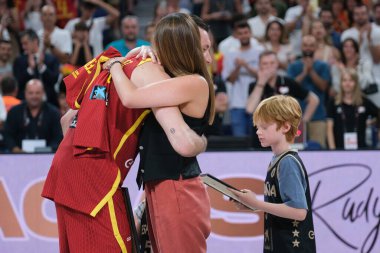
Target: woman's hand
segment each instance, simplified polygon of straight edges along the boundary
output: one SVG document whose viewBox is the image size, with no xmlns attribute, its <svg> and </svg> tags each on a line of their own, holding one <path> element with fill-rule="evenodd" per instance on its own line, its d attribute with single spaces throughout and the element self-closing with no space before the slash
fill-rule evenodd
<svg viewBox="0 0 380 253">
<path fill-rule="evenodd" d="M 132 58 L 132 57 L 136 58 L 140 58 L 143 60 L 144 60 L 149 57 L 151 58 L 153 63 L 157 63 L 160 64 L 159 58 L 157 56 L 155 52 L 152 48 L 151 46 L 142 46 L 133 49 L 127 53 L 126 58 Z"/>
</svg>

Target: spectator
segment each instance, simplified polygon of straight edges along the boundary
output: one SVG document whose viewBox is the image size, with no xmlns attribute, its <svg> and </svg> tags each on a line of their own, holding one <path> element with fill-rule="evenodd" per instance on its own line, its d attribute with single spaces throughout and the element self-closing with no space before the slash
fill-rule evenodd
<svg viewBox="0 0 380 253">
<path fill-rule="evenodd" d="M 18 33 L 20 28 L 20 24 L 17 10 L 15 6 L 14 1 L 8 1 L 2 0 L 0 3 L 0 40 L 7 40 L 11 42 L 12 46 L 12 59 L 14 59 L 19 53 Z"/>
<path fill-rule="evenodd" d="M 367 6 L 363 4 L 359 4 L 354 7 L 353 12 L 353 17 L 354 23 L 352 28 L 348 29 L 342 33 L 341 40 L 343 41 L 348 38 L 353 38 L 358 42 L 359 46 L 360 58 L 364 60 L 368 59 L 372 60 L 373 68 L 373 75 L 376 81 L 377 85 L 377 90 L 380 90 L 380 85 L 379 87 L 380 79 L 380 27 L 373 23 L 369 22 L 369 10 Z M 367 96 L 370 100 L 378 106 L 380 106 L 380 91 L 375 93 Z"/>
<path fill-rule="evenodd" d="M 70 108 L 68 104 L 67 105 L 66 96 L 66 88 L 65 84 L 62 79 L 59 87 L 58 100 L 60 114 L 61 116 L 65 115 L 65 114 Z"/>
<path fill-rule="evenodd" d="M 318 97 L 313 92 L 309 91 L 302 87 L 291 78 L 278 75 L 279 65 L 279 61 L 275 52 L 271 51 L 265 51 L 260 54 L 259 67 L 257 81 L 250 84 L 249 92 L 249 96 L 246 107 L 246 112 L 251 115 L 256 109 L 259 103 L 265 99 L 275 95 L 288 95 L 305 102 L 306 106 L 303 115 L 302 121 L 306 123 L 310 121 L 318 105 L 319 101 Z M 255 130 L 252 134 L 253 135 L 252 142 L 254 148 L 262 148 Z"/>
<path fill-rule="evenodd" d="M 68 21 L 76 17 L 77 17 L 78 9 L 78 0 L 63 0 L 65 1 L 59 0 L 53 0 L 54 5 L 56 10 L 57 19 L 57 23 L 56 25 L 61 28 L 64 28 Z M 48 2 L 52 0 L 48 0 L 47 2 Z"/>
<path fill-rule="evenodd" d="M 44 5 L 41 10 L 41 20 L 43 25 L 43 29 L 39 30 L 38 33 L 40 40 L 40 50 L 44 51 L 53 55 L 59 60 L 61 64 L 68 63 L 72 52 L 72 41 L 71 34 L 67 31 L 60 28 L 55 25 L 57 20 L 56 16 L 56 12 L 54 7 L 50 5 Z"/>
<path fill-rule="evenodd" d="M 286 75 L 286 71 L 289 63 L 293 62 L 295 60 L 295 56 L 292 48 L 287 39 L 287 35 L 283 23 L 278 20 L 273 20 L 268 23 L 266 28 L 263 45 L 265 49 L 275 52 L 279 61 L 279 68 L 278 70 L 280 75 Z"/>
<path fill-rule="evenodd" d="M 34 78 L 42 80 L 47 97 L 47 101 L 53 105 L 57 105 L 57 95 L 54 89 L 54 86 L 58 80 L 59 72 L 59 62 L 57 58 L 50 54 L 39 51 L 39 39 L 36 33 L 32 30 L 26 30 L 21 35 L 21 43 L 24 53 L 16 58 L 13 65 L 13 73 L 19 85 L 18 98 L 23 99 L 24 98 L 25 86 L 28 81 Z"/>
<path fill-rule="evenodd" d="M 72 37 L 73 41 L 73 52 L 70 58 L 70 64 L 74 66 L 79 67 L 84 65 L 88 62 L 93 59 L 93 49 L 91 45 L 89 43 L 89 29 L 85 23 L 83 22 L 77 22 L 79 23 L 75 24 L 75 29 Z"/>
<path fill-rule="evenodd" d="M 354 69 L 343 69 L 340 89 L 335 99 L 330 101 L 328 108 L 327 131 L 328 145 L 329 149 L 351 149 L 366 148 L 365 136 L 368 118 L 371 117 L 373 119 L 377 118 L 378 109 L 371 101 L 362 96 L 358 75 Z"/>
<path fill-rule="evenodd" d="M 311 91 L 317 95 L 319 99 L 319 104 L 311 120 L 307 125 L 308 140 L 318 143 L 322 148 L 326 147 L 326 121 L 325 99 L 331 77 L 330 76 L 330 72 L 329 65 L 322 61 L 313 59 L 313 56 L 317 48 L 316 39 L 311 35 L 307 35 L 302 38 L 302 43 L 301 47 L 303 56 L 302 58 L 289 65 L 288 71 L 288 75 L 293 78 L 303 87 L 309 91 Z M 304 103 L 300 102 L 303 109 L 305 108 Z"/>
<path fill-rule="evenodd" d="M 154 23 L 154 24 L 158 23 L 160 19 L 168 14 L 167 9 L 167 5 L 166 1 L 156 1 L 156 3 L 154 7 L 154 10 L 152 23 Z"/>
<path fill-rule="evenodd" d="M 18 92 L 18 88 L 16 79 L 12 76 L 6 76 L 1 80 L 0 85 L 2 93 L 2 97 L 7 113 L 13 107 L 21 103 L 21 100 L 17 99 L 16 97 Z"/>
<path fill-rule="evenodd" d="M 364 59 L 372 59 L 374 64 L 380 63 L 380 28 L 375 25 L 369 21 L 369 11 L 367 6 L 363 4 L 359 4 L 354 7 L 353 16 L 354 23 L 352 27 L 346 30 L 342 33 L 341 40 L 342 42 L 348 38 L 353 38 L 358 42 L 360 50 L 360 57 Z"/>
<path fill-rule="evenodd" d="M 72 19 L 66 24 L 65 29 L 73 33 L 75 24 L 81 21 L 86 23 L 89 28 L 89 37 L 90 45 L 93 47 L 95 56 L 99 54 L 103 51 L 103 31 L 109 27 L 113 22 L 119 18 L 120 12 L 109 4 L 100 0 L 87 0 L 81 2 L 80 7 L 81 16 L 77 18 Z M 108 15 L 104 17 L 93 18 L 93 14 L 95 13 L 97 7 L 101 7 L 107 11 Z"/>
<path fill-rule="evenodd" d="M 328 36 L 332 43 L 335 48 L 339 49 L 341 48 L 341 44 L 340 39 L 341 33 L 340 33 L 336 31 L 333 25 L 334 21 L 335 18 L 331 9 L 326 7 L 324 7 L 320 10 L 319 17 L 319 18 L 323 25 L 326 30 Z"/>
<path fill-rule="evenodd" d="M 232 34 L 223 40 L 218 44 L 216 42 L 216 46 L 218 47 L 219 52 L 223 54 L 224 55 L 229 52 L 239 50 L 240 46 L 240 41 L 237 37 L 237 25 L 242 22 L 247 22 L 246 18 L 242 15 L 237 15 L 239 16 L 235 16 L 232 26 L 233 28 Z M 256 47 L 256 46 L 260 47 L 260 46 L 259 42 L 254 38 L 252 37 L 251 36 L 250 41 L 251 46 Z"/>
<path fill-rule="evenodd" d="M 121 23 L 121 27 L 122 39 L 114 41 L 107 45 L 106 49 L 107 48 L 111 46 L 115 48 L 124 56 L 132 49 L 136 47 L 139 47 L 145 45 L 150 45 L 150 43 L 141 39 L 138 39 L 139 27 L 138 18 L 135 16 L 127 16 L 122 19 Z"/>
<path fill-rule="evenodd" d="M 255 3 L 255 7 L 257 14 L 256 16 L 249 19 L 248 20 L 248 24 L 250 25 L 253 37 L 257 39 L 258 41 L 263 42 L 267 25 L 270 21 L 278 19 L 278 20 L 282 20 L 271 14 L 273 13 L 272 12 L 271 0 L 256 0 Z"/>
<path fill-rule="evenodd" d="M 24 19 L 24 23 L 25 29 L 32 29 L 36 32 L 37 32 L 42 29 L 43 29 L 43 27 L 41 19 L 41 9 L 43 5 L 43 1 L 41 0 L 27 0 L 24 11 L 23 10 Z"/>
<path fill-rule="evenodd" d="M 5 142 L 8 150 L 14 153 L 19 153 L 24 152 L 22 149 L 22 140 L 27 139 L 42 139 L 46 140 L 46 145 L 54 150 L 57 148 L 62 138 L 62 131 L 60 125 L 60 115 L 57 109 L 48 103 L 43 101 L 44 93 L 44 86 L 40 80 L 32 79 L 26 84 L 25 93 L 25 102 L 14 107 L 9 111 L 4 130 Z"/>
<path fill-rule="evenodd" d="M 380 24 L 380 2 L 376 2 L 378 3 L 374 4 L 373 9 L 373 16 L 374 22 L 379 28 Z"/>
<path fill-rule="evenodd" d="M 222 78 L 228 81 L 232 86 L 229 95 L 229 104 L 232 134 L 235 136 L 246 136 L 248 135 L 252 125 L 250 115 L 246 113 L 245 108 L 248 97 L 248 89 L 251 82 L 255 81 L 257 74 L 259 55 L 262 51 L 262 47 L 254 47 L 250 44 L 251 32 L 250 26 L 247 22 L 243 21 L 236 25 L 236 33 L 237 37 L 240 41 L 241 47 L 236 51 L 232 51 L 224 55 Z"/>
<path fill-rule="evenodd" d="M 311 29 L 311 34 L 315 37 L 317 44 L 317 48 L 314 54 L 314 59 L 323 61 L 329 64 L 330 66 L 340 60 L 340 54 L 338 50 L 333 46 L 330 40 L 330 38 L 323 24 L 320 20 L 316 20 L 312 22 Z"/>
<path fill-rule="evenodd" d="M 7 75 L 12 75 L 12 57 L 11 59 L 12 47 L 11 42 L 6 40 L 0 40 L 0 79 Z"/>
<path fill-rule="evenodd" d="M 315 11 L 310 3 L 310 0 L 297 0 L 298 5 L 295 6 L 288 9 L 285 16 L 286 27 L 290 34 L 290 43 L 294 51 L 294 53 L 298 58 L 302 53 L 300 49 L 301 47 L 300 43 L 304 34 L 308 34 L 311 22 L 315 17 Z"/>
<path fill-rule="evenodd" d="M 341 33 L 349 27 L 350 27 L 350 19 L 347 10 L 345 10 L 344 1 L 342 0 L 332 0 L 332 10 L 334 18 L 335 18 L 333 24 L 334 30 L 338 32 L 339 33 Z"/>
<path fill-rule="evenodd" d="M 201 18 L 210 25 L 211 32 L 213 33 L 216 43 L 218 44 L 224 39 L 231 35 L 231 22 L 234 15 L 238 14 L 242 14 L 242 8 L 240 0 L 225 0 L 222 4 L 217 0 L 204 0 L 201 13 Z"/>
<path fill-rule="evenodd" d="M 154 23 L 150 23 L 145 27 L 144 34 L 144 40 L 150 43 L 152 42 L 153 35 L 155 30 L 155 25 Z"/>
<path fill-rule="evenodd" d="M 359 45 L 353 38 L 349 38 L 342 42 L 342 61 L 337 64 L 333 65 L 331 70 L 332 76 L 332 85 L 333 91 L 332 96 L 339 92 L 341 85 L 341 71 L 347 68 L 354 69 L 356 70 L 358 76 L 359 84 L 360 88 L 363 90 L 371 84 L 375 82 L 372 73 L 373 69 L 373 65 L 371 59 L 364 59 L 360 57 L 359 52 Z"/>
</svg>

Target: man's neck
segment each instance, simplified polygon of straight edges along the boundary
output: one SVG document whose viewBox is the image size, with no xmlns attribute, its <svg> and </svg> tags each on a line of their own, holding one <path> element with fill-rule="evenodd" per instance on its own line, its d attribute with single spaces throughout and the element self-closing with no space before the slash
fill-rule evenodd
<svg viewBox="0 0 380 253">
<path fill-rule="evenodd" d="M 53 32 L 53 31 L 55 28 L 55 26 L 45 26 L 44 29 L 44 31 L 49 33 Z"/>
<path fill-rule="evenodd" d="M 275 75 L 268 80 L 268 84 L 273 88 L 275 88 L 276 87 L 277 75 Z"/>
<path fill-rule="evenodd" d="M 131 49 L 135 48 L 137 43 L 137 39 L 133 41 L 127 40 L 125 40 L 125 45 L 126 43 L 127 48 Z"/>
<path fill-rule="evenodd" d="M 36 117 L 39 113 L 42 107 L 42 105 L 37 106 L 33 107 L 27 106 L 32 117 Z"/>
<path fill-rule="evenodd" d="M 368 25 L 370 25 L 370 22 L 368 22 L 362 25 L 355 23 L 355 26 L 359 31 L 366 27 Z"/>
<path fill-rule="evenodd" d="M 241 45 L 240 50 L 242 51 L 246 51 L 250 49 L 251 47 L 251 45 L 250 44 L 246 45 L 243 45 L 245 46 Z"/>
<path fill-rule="evenodd" d="M 264 23 L 266 23 L 270 17 L 271 16 L 270 13 L 266 13 L 264 14 L 259 14 L 259 18 L 260 17 L 263 22 L 264 20 Z"/>
</svg>

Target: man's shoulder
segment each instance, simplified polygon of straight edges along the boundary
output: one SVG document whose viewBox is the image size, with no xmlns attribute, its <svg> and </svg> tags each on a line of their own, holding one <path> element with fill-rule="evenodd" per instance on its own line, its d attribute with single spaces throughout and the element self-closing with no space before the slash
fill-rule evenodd
<svg viewBox="0 0 380 253">
<path fill-rule="evenodd" d="M 120 47 L 124 45 L 125 45 L 124 40 L 125 39 L 118 39 L 120 40 L 116 40 L 111 42 L 107 45 L 107 48 L 111 46 L 117 48 L 115 47 Z"/>
<path fill-rule="evenodd" d="M 141 46 L 146 45 L 150 46 L 152 44 L 147 41 L 141 39 L 137 39 L 136 45 L 137 47 Z"/>
<path fill-rule="evenodd" d="M 65 29 L 74 29 L 75 24 L 77 24 L 80 20 L 81 19 L 77 17 L 77 18 L 70 19 L 67 23 L 65 27 Z"/>
<path fill-rule="evenodd" d="M 44 109 L 50 113 L 56 114 L 59 115 L 60 113 L 57 107 L 47 102 L 45 102 L 43 106 Z"/>
<path fill-rule="evenodd" d="M 289 68 L 298 68 L 303 66 L 303 62 L 299 59 L 297 60 L 296 60 L 293 62 L 289 64 Z"/>
<path fill-rule="evenodd" d="M 57 26 L 54 28 L 54 29 L 52 34 L 60 36 L 58 35 L 67 35 L 71 36 L 69 31 L 61 28 Z"/>
</svg>

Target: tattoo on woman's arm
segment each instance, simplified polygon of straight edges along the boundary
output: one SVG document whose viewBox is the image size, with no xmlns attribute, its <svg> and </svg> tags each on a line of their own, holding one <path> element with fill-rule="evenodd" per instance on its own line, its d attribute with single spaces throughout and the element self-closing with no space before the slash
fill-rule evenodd
<svg viewBox="0 0 380 253">
<path fill-rule="evenodd" d="M 175 129 L 174 128 L 170 128 L 170 133 L 174 134 L 175 133 Z"/>
</svg>

